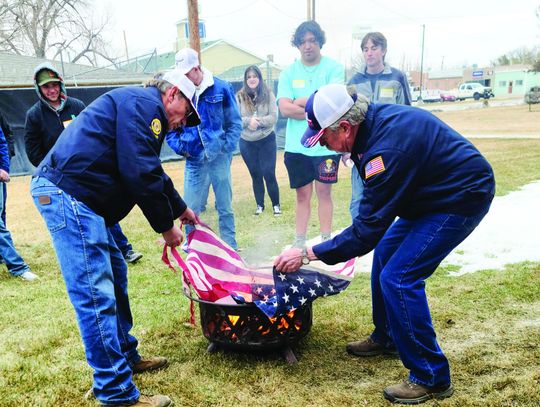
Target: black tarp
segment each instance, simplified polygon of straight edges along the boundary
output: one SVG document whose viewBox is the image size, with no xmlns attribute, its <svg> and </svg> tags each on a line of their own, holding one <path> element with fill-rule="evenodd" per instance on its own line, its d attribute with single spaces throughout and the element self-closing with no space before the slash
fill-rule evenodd
<svg viewBox="0 0 540 407">
<path fill-rule="evenodd" d="M 24 129 L 26 114 L 27 110 L 39 99 L 34 88 L 24 88 L 20 89 L 0 89 L 0 111 L 11 127 L 15 143 L 16 155 L 11 159 L 10 175 L 19 175 L 30 174 L 34 168 L 27 158 L 24 143 Z M 115 88 L 110 86 L 101 86 L 99 87 L 79 87 L 67 88 L 67 95 L 82 100 L 87 106 L 99 96 Z M 160 156 L 163 161 L 181 159 L 164 142 Z M 284 142 L 284 128 L 286 121 L 280 118 L 276 127 L 276 131 L 278 142 L 278 148 L 283 148 Z M 241 83 L 233 83 L 233 87 L 235 91 L 240 88 Z"/>
</svg>

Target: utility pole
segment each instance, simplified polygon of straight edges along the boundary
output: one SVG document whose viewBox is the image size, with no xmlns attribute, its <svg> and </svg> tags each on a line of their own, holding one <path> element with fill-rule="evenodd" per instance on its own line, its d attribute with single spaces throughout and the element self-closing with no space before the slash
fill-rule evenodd
<svg viewBox="0 0 540 407">
<path fill-rule="evenodd" d="M 200 46 L 199 26 L 198 5 L 198 0 L 187 0 L 188 10 L 188 19 L 189 33 L 190 47 L 196 51 L 199 55 L 199 60 L 202 65 Z"/>
<path fill-rule="evenodd" d="M 125 29 L 123 32 L 124 42 L 125 48 L 126 60 L 129 61 L 129 57 L 128 50 L 126 34 Z"/>
<path fill-rule="evenodd" d="M 315 20 L 315 0 L 307 0 L 307 20 Z"/>
<path fill-rule="evenodd" d="M 422 27 L 422 43 L 421 56 L 420 75 L 420 92 L 419 101 L 423 100 L 422 99 L 423 76 L 423 66 L 424 50 L 424 46 L 425 28 L 425 24 L 423 24 Z"/>
</svg>

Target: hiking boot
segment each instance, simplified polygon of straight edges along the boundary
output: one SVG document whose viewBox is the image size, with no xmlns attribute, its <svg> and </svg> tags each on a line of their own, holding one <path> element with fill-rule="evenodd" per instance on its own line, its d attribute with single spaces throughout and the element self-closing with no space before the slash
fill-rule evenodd
<svg viewBox="0 0 540 407">
<path fill-rule="evenodd" d="M 38 276 L 30 271 L 26 271 L 19 276 L 20 278 L 26 281 L 33 281 L 38 279 Z"/>
<path fill-rule="evenodd" d="M 273 208 L 273 212 L 274 216 L 278 216 L 282 215 L 282 212 L 280 208 L 280 205 L 274 205 Z"/>
<path fill-rule="evenodd" d="M 124 257 L 126 262 L 132 264 L 136 263 L 139 260 L 144 256 L 141 253 L 133 251 L 134 250 L 129 250 L 125 255 Z"/>
<path fill-rule="evenodd" d="M 348 353 L 357 356 L 374 356 L 384 354 L 397 356 L 399 354 L 395 348 L 389 348 L 382 345 L 372 340 L 373 338 L 369 337 L 363 341 L 352 342 L 347 344 L 346 349 Z"/>
<path fill-rule="evenodd" d="M 394 403 L 403 404 L 419 404 L 431 399 L 443 399 L 449 397 L 453 394 L 453 386 L 450 384 L 444 386 L 430 387 L 411 382 L 410 380 L 407 380 L 402 383 L 384 388 L 383 394 L 386 399 Z"/>
<path fill-rule="evenodd" d="M 165 368 L 168 364 L 168 360 L 163 357 L 152 357 L 147 359 L 141 358 L 139 362 L 132 366 L 132 370 L 134 374 L 141 373 L 148 371 L 152 371 L 159 370 Z"/>
<path fill-rule="evenodd" d="M 256 210 L 254 214 L 255 215 L 261 215 L 264 210 L 264 207 L 263 207 L 259 205 L 258 205 Z"/>
<path fill-rule="evenodd" d="M 119 406 L 142 407 L 165 407 L 170 406 L 173 404 L 171 399 L 167 396 L 161 395 L 147 396 L 141 394 L 138 401 L 133 404 L 115 404 L 115 406 Z M 108 406 L 105 404 L 101 404 L 101 406 Z"/>
</svg>

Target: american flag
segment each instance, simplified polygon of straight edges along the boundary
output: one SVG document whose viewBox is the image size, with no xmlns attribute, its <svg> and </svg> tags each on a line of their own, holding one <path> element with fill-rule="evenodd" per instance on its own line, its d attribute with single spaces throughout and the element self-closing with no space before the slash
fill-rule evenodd
<svg viewBox="0 0 540 407">
<path fill-rule="evenodd" d="M 385 171 L 385 168 L 384 163 L 382 159 L 382 155 L 377 157 L 369 161 L 365 166 L 365 177 L 366 179 L 372 176 L 381 172 Z"/>
<path fill-rule="evenodd" d="M 274 267 L 271 271 L 274 279 L 274 284 L 270 285 L 261 285 L 257 284 L 253 285 L 253 301 L 268 317 L 272 317 L 293 311 L 309 302 L 314 300 L 319 297 L 324 297 L 337 294 L 343 291 L 350 283 L 354 274 L 354 259 L 350 259 L 347 263 L 339 265 L 336 271 L 328 271 L 309 266 L 305 266 L 293 273 L 284 273 L 278 272 Z"/>
<path fill-rule="evenodd" d="M 271 267 L 263 268 L 253 268 L 247 265 L 241 257 L 204 224 L 197 224 L 188 237 L 188 253 L 184 262 L 175 250 L 172 253 L 183 273 L 184 290 L 188 293 L 190 286 L 201 300 L 223 304 L 254 303 L 267 315 L 271 317 L 289 312 L 319 297 L 336 294 L 342 291 L 348 286 L 354 275 L 354 258 L 343 264 L 334 266 L 336 271 L 305 267 L 294 273 L 281 273 Z M 171 266 L 167 256 L 167 247 L 164 248 L 163 261 Z"/>
</svg>

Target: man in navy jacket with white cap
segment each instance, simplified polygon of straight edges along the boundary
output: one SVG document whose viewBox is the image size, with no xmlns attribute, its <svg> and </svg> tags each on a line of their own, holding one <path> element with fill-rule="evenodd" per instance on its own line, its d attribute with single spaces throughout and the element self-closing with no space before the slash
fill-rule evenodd
<svg viewBox="0 0 540 407">
<path fill-rule="evenodd" d="M 359 204 L 359 212 L 352 225 L 331 240 L 303 250 L 294 248 L 284 251 L 275 261 L 276 269 L 286 272 L 294 272 L 302 265 L 318 259 L 328 264 L 333 264 L 366 254 L 375 248 L 371 277 L 374 332 L 365 340 L 348 344 L 347 351 L 357 356 L 397 353 L 410 373 L 406 382 L 383 389 L 384 397 L 395 403 L 415 404 L 434 398 L 441 399 L 452 395 L 449 364 L 437 342 L 425 293 L 425 279 L 431 275 L 446 256 L 475 229 L 488 211 L 495 192 L 494 174 L 489 163 L 471 143 L 429 112 L 409 106 L 371 103 L 353 89 L 340 85 L 326 85 L 310 96 L 306 106 L 307 130 L 301 141 L 307 148 L 318 143 L 338 152 L 350 153 L 365 185 L 364 194 Z"/>
<path fill-rule="evenodd" d="M 182 244 L 183 234 L 174 221 L 179 218 L 182 223 L 194 223 L 198 220 L 176 191 L 172 182 L 162 168 L 159 155 L 166 132 L 183 126 L 197 126 L 201 121 L 191 101 L 196 88 L 181 72 L 171 71 L 153 78 L 145 87 L 128 87 L 116 89 L 101 96 L 88 106 L 62 134 L 36 170 L 31 185 L 32 197 L 50 232 L 69 296 L 76 313 L 88 363 L 94 370 L 93 393 L 102 405 L 167 406 L 172 402 L 167 396 L 142 396 L 132 380 L 132 374 L 165 367 L 168 361 L 163 357 L 142 358 L 137 351 L 138 340 L 129 333 L 133 324 L 127 289 L 127 266 L 107 227 L 117 223 L 138 205 L 154 230 L 162 234 L 166 244 L 172 247 Z"/>
</svg>

